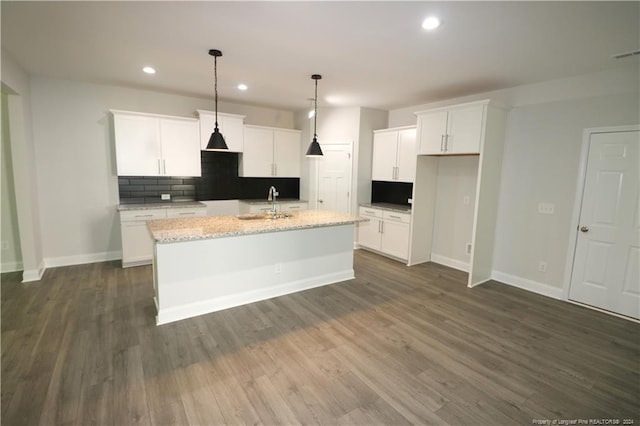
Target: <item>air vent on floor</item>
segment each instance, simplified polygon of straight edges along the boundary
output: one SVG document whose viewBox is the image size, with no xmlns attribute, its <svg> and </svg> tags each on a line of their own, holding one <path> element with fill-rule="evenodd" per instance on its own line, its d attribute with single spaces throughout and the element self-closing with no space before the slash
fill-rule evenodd
<svg viewBox="0 0 640 426">
<path fill-rule="evenodd" d="M 613 56 L 614 59 L 620 59 L 628 57 L 640 55 L 640 50 L 634 50 L 636 51 L 632 51 L 618 54 Z"/>
</svg>

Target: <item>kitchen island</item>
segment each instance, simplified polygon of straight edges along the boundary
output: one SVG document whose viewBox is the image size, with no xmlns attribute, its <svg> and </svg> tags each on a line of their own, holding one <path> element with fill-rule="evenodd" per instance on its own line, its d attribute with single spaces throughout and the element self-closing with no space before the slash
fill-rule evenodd
<svg viewBox="0 0 640 426">
<path fill-rule="evenodd" d="M 215 216 L 154 220 L 148 222 L 148 227 L 154 241 L 153 278 L 157 311 L 156 324 L 163 324 L 232 307 L 354 278 L 353 262 L 354 224 L 367 219 L 335 212 L 310 210 L 288 214 L 289 217 L 276 219 L 263 215 Z"/>
</svg>

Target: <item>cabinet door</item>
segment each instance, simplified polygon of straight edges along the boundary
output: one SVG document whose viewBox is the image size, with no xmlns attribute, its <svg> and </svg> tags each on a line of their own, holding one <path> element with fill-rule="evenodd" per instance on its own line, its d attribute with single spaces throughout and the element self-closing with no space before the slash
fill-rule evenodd
<svg viewBox="0 0 640 426">
<path fill-rule="evenodd" d="M 243 152 L 244 144 L 244 132 L 243 117 L 239 116 L 223 116 L 219 115 L 219 127 L 225 139 L 229 152 Z"/>
<path fill-rule="evenodd" d="M 421 114 L 418 118 L 419 140 L 418 154 L 425 155 L 440 155 L 444 153 L 444 139 L 447 132 L 447 111 L 437 111 Z"/>
<path fill-rule="evenodd" d="M 301 138 L 299 132 L 292 132 L 275 130 L 274 133 L 274 175 L 278 177 L 300 177 L 300 150 Z"/>
<path fill-rule="evenodd" d="M 447 127 L 447 135 L 445 143 L 447 154 L 479 154 L 481 137 L 483 129 L 482 128 L 484 109 L 484 105 L 474 105 L 469 107 L 453 109 L 449 111 Z"/>
<path fill-rule="evenodd" d="M 162 168 L 164 175 L 171 176 L 201 176 L 201 164 L 199 136 L 198 122 L 192 119 L 188 120 L 162 118 L 160 121 L 160 129 L 163 160 L 162 158 Z"/>
<path fill-rule="evenodd" d="M 380 223 L 380 219 L 367 216 L 363 216 L 370 220 L 366 222 L 359 222 L 357 226 L 358 227 L 357 234 L 357 239 L 360 246 L 380 251 L 381 244 Z"/>
<path fill-rule="evenodd" d="M 281 211 L 294 211 L 307 210 L 308 208 L 308 203 L 304 202 L 300 202 L 298 203 L 283 203 L 281 206 Z"/>
<path fill-rule="evenodd" d="M 409 243 L 409 224 L 399 222 L 384 220 L 382 226 L 381 246 L 380 251 L 395 257 L 403 259 L 408 259 Z"/>
<path fill-rule="evenodd" d="M 161 165 L 161 153 L 159 119 L 155 117 L 149 117 L 134 115 L 114 114 L 114 134 L 116 149 L 117 175 L 122 176 L 157 176 L 162 174 Z"/>
<path fill-rule="evenodd" d="M 273 173 L 273 131 L 268 129 L 264 129 L 249 127 L 244 127 L 244 150 L 240 160 L 239 175 L 245 177 L 271 177 Z"/>
<path fill-rule="evenodd" d="M 213 150 L 211 151 L 234 152 L 242 152 L 244 144 L 243 125 L 243 116 L 237 115 L 231 115 L 223 113 L 218 113 L 218 126 L 220 131 L 223 135 L 229 150 Z M 198 110 L 200 134 L 200 146 L 202 150 L 206 150 L 210 137 L 215 127 L 215 112 Z"/>
<path fill-rule="evenodd" d="M 416 148 L 416 129 L 406 129 L 398 132 L 397 168 L 396 180 L 402 182 L 413 183 L 415 176 L 417 159 Z"/>
<path fill-rule="evenodd" d="M 373 142 L 372 180 L 381 181 L 391 181 L 395 180 L 395 172 L 397 152 L 398 132 L 395 131 L 382 132 L 374 133 Z"/>
</svg>

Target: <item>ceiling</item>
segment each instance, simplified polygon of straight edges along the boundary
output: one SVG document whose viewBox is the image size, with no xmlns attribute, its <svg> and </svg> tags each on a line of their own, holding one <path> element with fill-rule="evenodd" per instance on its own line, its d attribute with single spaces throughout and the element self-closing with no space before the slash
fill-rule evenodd
<svg viewBox="0 0 640 426">
<path fill-rule="evenodd" d="M 1 1 L 2 49 L 30 74 L 97 83 L 118 85 L 200 97 L 213 96 L 213 58 L 207 54 L 210 48 L 222 49 L 223 55 L 218 61 L 219 96 L 221 100 L 293 110 L 309 107 L 314 89 L 310 74 L 323 74 L 319 84 L 319 106 L 361 106 L 382 109 L 390 109 L 625 66 L 638 62 L 638 56 L 615 60 L 611 56 L 640 48 L 640 2 L 398 2 L 270 2 L 182 2 L 35 2 Z M 443 23 L 439 29 L 427 32 L 420 25 L 427 15 L 437 15 Z M 158 72 L 151 76 L 141 72 L 144 65 L 152 65 Z M 241 81 L 250 87 L 245 93 L 235 88 Z"/>
</svg>

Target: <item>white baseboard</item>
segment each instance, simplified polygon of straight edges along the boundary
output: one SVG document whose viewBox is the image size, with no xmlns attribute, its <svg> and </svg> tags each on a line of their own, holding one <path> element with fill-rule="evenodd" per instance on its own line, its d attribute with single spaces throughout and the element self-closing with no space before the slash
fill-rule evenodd
<svg viewBox="0 0 640 426">
<path fill-rule="evenodd" d="M 87 254 L 68 256 L 45 258 L 44 262 L 47 268 L 54 267 L 66 266 L 83 264 L 117 260 L 122 258 L 122 254 L 121 251 L 111 251 L 107 252 L 103 252 Z"/>
<path fill-rule="evenodd" d="M 549 297 L 560 300 L 563 300 L 563 289 L 546 284 L 523 278 L 498 271 L 493 270 L 491 275 L 492 279 L 506 284 L 526 290 Z"/>
<path fill-rule="evenodd" d="M 23 272 L 23 278 L 22 282 L 24 283 L 29 282 L 40 281 L 46 269 L 44 259 L 40 264 L 37 269 L 25 270 Z"/>
<path fill-rule="evenodd" d="M 171 308 L 159 309 L 156 301 L 157 312 L 156 321 L 156 325 L 160 325 L 239 306 L 314 288 L 340 282 L 349 280 L 354 278 L 354 271 L 352 269 L 299 280 L 274 286 L 268 288 L 250 291 L 239 294 L 214 298 Z"/>
<path fill-rule="evenodd" d="M 436 263 L 456 269 L 465 272 L 469 272 L 469 263 L 454 259 L 444 256 L 433 253 L 431 255 L 431 261 Z"/>
<path fill-rule="evenodd" d="M 0 273 L 14 272 L 23 270 L 23 265 L 22 261 L 11 261 L 7 262 L 4 262 L 0 264 Z"/>
</svg>

